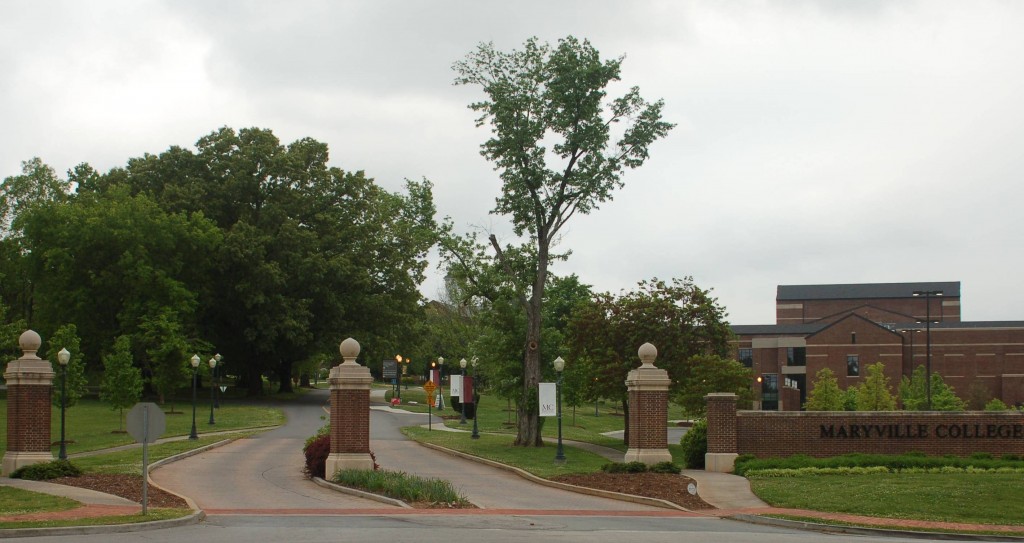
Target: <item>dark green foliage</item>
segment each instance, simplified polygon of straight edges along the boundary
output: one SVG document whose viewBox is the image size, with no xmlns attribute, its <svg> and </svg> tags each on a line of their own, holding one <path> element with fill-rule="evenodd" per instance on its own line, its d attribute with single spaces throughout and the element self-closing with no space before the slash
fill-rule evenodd
<svg viewBox="0 0 1024 543">
<path fill-rule="evenodd" d="M 1001 456 L 1001 460 L 1006 461 L 1019 461 L 1023 460 L 1021 455 L 1011 454 L 1005 454 Z"/>
<path fill-rule="evenodd" d="M 82 471 L 67 460 L 56 460 L 51 462 L 35 464 L 19 468 L 10 474 L 10 478 L 17 478 L 29 480 L 47 480 L 65 477 L 75 477 L 81 475 Z"/>
<path fill-rule="evenodd" d="M 795 455 L 784 458 L 772 458 L 758 459 L 746 456 L 736 459 L 734 466 L 734 474 L 743 475 L 750 470 L 773 469 L 796 469 L 808 467 L 823 468 L 858 467 L 882 466 L 894 471 L 913 468 L 923 469 L 949 467 L 963 468 L 970 467 L 982 469 L 996 469 L 1001 467 L 1024 468 L 1024 461 L 1005 459 L 992 459 L 989 453 L 975 453 L 979 457 L 964 458 L 948 455 L 940 457 L 925 456 L 918 452 L 899 455 L 852 454 L 826 458 L 813 458 L 806 455 Z"/>
<path fill-rule="evenodd" d="M 635 462 L 621 463 L 609 463 L 602 466 L 601 470 L 610 473 L 643 473 L 648 470 L 647 465 L 642 462 L 634 461 Z"/>
<path fill-rule="evenodd" d="M 683 449 L 683 454 L 686 468 L 691 469 L 703 469 L 705 466 L 705 455 L 707 452 L 707 429 L 708 427 L 706 419 L 700 419 L 694 423 L 690 430 L 686 432 L 680 440 L 680 444 Z"/>
<path fill-rule="evenodd" d="M 377 469 L 376 464 L 374 470 L 355 470 L 351 469 L 339 471 L 333 479 L 334 483 L 366 490 L 410 503 L 446 504 L 450 506 L 463 506 L 469 504 L 468 500 L 454 488 L 450 482 L 433 478 L 424 478 L 400 472 Z"/>
<path fill-rule="evenodd" d="M 305 466 L 304 471 L 308 477 L 314 477 L 325 478 L 326 460 L 330 453 L 330 434 L 319 435 L 319 434 L 308 440 L 303 449 L 305 460 Z"/>
<path fill-rule="evenodd" d="M 678 466 L 671 462 L 660 462 L 649 467 L 647 471 L 654 473 L 659 473 L 678 474 L 683 470 Z"/>
<path fill-rule="evenodd" d="M 993 459 L 993 455 L 991 453 L 983 452 L 975 452 L 970 455 L 970 459 L 975 460 L 989 460 Z"/>
</svg>

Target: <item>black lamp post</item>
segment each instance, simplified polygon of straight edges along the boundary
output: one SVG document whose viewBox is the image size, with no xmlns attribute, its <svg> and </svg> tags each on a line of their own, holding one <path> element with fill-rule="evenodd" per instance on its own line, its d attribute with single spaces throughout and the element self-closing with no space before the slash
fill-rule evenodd
<svg viewBox="0 0 1024 543">
<path fill-rule="evenodd" d="M 411 362 L 410 358 L 406 357 L 404 361 L 404 365 L 402 365 L 401 372 L 402 376 L 402 380 L 404 383 L 406 391 L 408 389 L 408 382 L 406 378 L 408 371 L 409 365 Z"/>
<path fill-rule="evenodd" d="M 913 297 L 923 296 L 926 301 L 926 341 L 927 345 L 926 354 L 926 385 L 927 407 L 929 411 L 932 409 L 931 389 L 931 352 L 930 329 L 931 322 L 930 311 L 930 298 L 934 296 L 939 297 L 943 296 L 943 290 L 926 290 L 922 291 L 913 291 Z"/>
<path fill-rule="evenodd" d="M 438 357 L 437 361 L 438 365 L 438 395 L 439 401 L 437 402 L 437 406 L 439 410 L 444 409 L 443 390 L 443 370 L 445 359 L 442 357 Z"/>
<path fill-rule="evenodd" d="M 473 428 L 471 436 L 472 439 L 479 439 L 480 437 L 478 430 L 478 424 L 477 420 L 479 411 L 479 407 L 475 401 L 476 394 L 474 389 L 472 397 L 474 401 Z M 476 384 L 475 379 L 477 372 L 478 359 L 474 357 L 471 363 L 473 371 L 472 371 L 475 389 Z"/>
<path fill-rule="evenodd" d="M 462 358 L 459 363 L 462 374 L 462 384 L 460 388 L 460 393 L 461 419 L 459 424 L 462 425 L 468 424 L 465 413 L 465 403 L 464 399 L 465 395 L 465 384 L 466 368 L 468 363 L 466 359 Z"/>
<path fill-rule="evenodd" d="M 59 453 L 58 458 L 61 460 L 67 460 L 65 433 L 66 390 L 67 373 L 67 369 L 70 358 L 70 353 L 66 348 L 62 348 L 58 355 L 58 361 L 62 368 L 63 377 L 61 384 L 61 433 Z"/>
<path fill-rule="evenodd" d="M 220 388 L 215 385 L 219 385 L 219 377 L 216 372 L 216 368 L 215 366 L 213 374 L 213 378 L 215 379 L 214 388 Z M 222 359 L 222 356 L 219 354 L 215 354 L 213 358 L 216 362 L 216 367 L 219 367 Z M 219 397 L 221 397 L 214 392 L 214 407 L 219 409 Z"/>
<path fill-rule="evenodd" d="M 207 361 L 211 370 L 210 387 L 211 392 L 210 415 L 208 424 L 212 425 L 215 424 L 214 412 L 215 392 L 216 387 L 214 381 L 214 376 L 218 360 L 214 357 Z"/>
<path fill-rule="evenodd" d="M 197 440 L 198 438 L 196 426 L 196 383 L 197 371 L 200 361 L 200 357 L 196 354 L 194 354 L 190 361 L 193 368 L 192 385 L 192 420 L 191 431 L 188 439 L 193 440 Z"/>
<path fill-rule="evenodd" d="M 401 355 L 395 355 L 396 364 L 396 368 L 395 387 L 394 389 L 396 397 L 401 404 L 401 379 L 400 381 L 401 372 L 397 369 L 402 365 L 403 359 Z"/>
<path fill-rule="evenodd" d="M 564 453 L 562 438 L 562 419 L 561 396 L 561 392 L 562 372 L 564 368 L 565 362 L 560 356 L 553 361 L 554 368 L 557 374 L 556 387 L 556 406 L 558 429 L 558 439 L 557 450 L 555 458 L 555 463 L 564 463 L 566 459 Z"/>
</svg>

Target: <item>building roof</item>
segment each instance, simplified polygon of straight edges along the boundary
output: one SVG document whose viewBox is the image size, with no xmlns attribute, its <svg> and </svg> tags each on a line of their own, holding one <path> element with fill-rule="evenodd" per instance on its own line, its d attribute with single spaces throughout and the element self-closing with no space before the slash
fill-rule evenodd
<svg viewBox="0 0 1024 543">
<path fill-rule="evenodd" d="M 892 298 L 912 298 L 914 291 L 942 291 L 945 297 L 960 297 L 960 282 L 951 282 L 880 283 L 811 285 L 778 285 L 777 290 L 777 301 L 852 299 Z"/>
<path fill-rule="evenodd" d="M 830 321 L 805 324 L 777 325 L 732 325 L 731 330 L 736 334 L 742 336 L 767 335 L 808 336 L 816 333 L 838 323 L 840 321 Z M 932 330 L 947 329 L 1024 329 L 1024 321 L 971 321 L 969 322 L 941 322 L 930 325 Z M 923 331 L 926 327 L 925 323 L 897 323 L 890 328 L 896 332 L 911 329 L 917 329 Z"/>
</svg>

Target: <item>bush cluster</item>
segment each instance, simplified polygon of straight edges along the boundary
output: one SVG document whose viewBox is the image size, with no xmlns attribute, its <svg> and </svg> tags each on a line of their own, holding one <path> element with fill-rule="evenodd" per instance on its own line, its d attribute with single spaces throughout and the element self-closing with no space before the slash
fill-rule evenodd
<svg viewBox="0 0 1024 543">
<path fill-rule="evenodd" d="M 602 471 L 609 473 L 645 473 L 643 472 L 677 474 L 681 472 L 680 467 L 671 462 L 662 462 L 649 466 L 642 462 L 635 461 L 626 463 L 610 463 L 606 464 L 601 467 Z"/>
<path fill-rule="evenodd" d="M 1001 468 L 1024 468 L 1024 462 L 1016 455 L 1006 455 L 999 459 L 994 459 L 989 453 L 978 453 L 968 458 L 963 458 L 950 455 L 939 457 L 914 452 L 900 455 L 850 454 L 827 458 L 813 458 L 806 455 L 795 455 L 784 458 L 771 458 L 759 459 L 749 455 L 744 455 L 737 458 L 734 464 L 734 474 L 745 475 L 752 471 L 775 470 L 799 470 L 805 468 L 830 469 L 845 468 L 863 468 L 880 467 L 892 472 L 900 472 L 912 470 L 940 470 L 950 468 L 960 472 L 971 470 L 997 470 Z"/>
<path fill-rule="evenodd" d="M 81 475 L 82 471 L 67 460 L 56 460 L 51 462 L 35 464 L 21 467 L 11 473 L 10 477 L 31 480 L 46 480 L 64 477 L 75 477 Z"/>
<path fill-rule="evenodd" d="M 415 502 L 442 503 L 450 505 L 465 505 L 469 503 L 465 496 L 458 492 L 450 482 L 440 479 L 424 478 L 400 472 L 384 470 L 341 470 L 334 477 L 333 482 L 343 485 L 358 488 L 408 502 Z"/>
<path fill-rule="evenodd" d="M 685 466 L 690 469 L 703 469 L 705 466 L 705 455 L 707 452 L 707 433 L 708 425 L 706 419 L 700 419 L 694 423 L 692 427 L 681 437 L 680 444 L 682 449 Z"/>
<path fill-rule="evenodd" d="M 326 424 L 319 429 L 316 434 L 308 438 L 305 442 L 303 449 L 305 460 L 304 473 L 311 478 L 318 477 L 323 479 L 327 479 L 326 472 L 326 461 L 330 453 L 330 425 Z M 379 470 L 380 468 L 376 461 L 374 453 L 370 451 L 370 456 L 373 463 L 373 470 Z"/>
<path fill-rule="evenodd" d="M 895 471 L 883 466 L 874 466 L 872 467 L 854 467 L 820 468 L 809 467 L 794 469 L 775 469 L 747 470 L 745 474 L 748 477 L 756 477 L 773 478 L 823 475 L 855 475 L 886 474 L 895 473 Z M 1004 474 L 1008 473 L 1015 474 L 1020 473 L 1024 474 L 1024 467 L 1019 468 L 1003 467 L 992 469 L 986 469 L 969 466 L 965 468 L 949 466 L 934 468 L 905 468 L 897 472 L 901 474 L 984 474 L 995 473 Z"/>
</svg>

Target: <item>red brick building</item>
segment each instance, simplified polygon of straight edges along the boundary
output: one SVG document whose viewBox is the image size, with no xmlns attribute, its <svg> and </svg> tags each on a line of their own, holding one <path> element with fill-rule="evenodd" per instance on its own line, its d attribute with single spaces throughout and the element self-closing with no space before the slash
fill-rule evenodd
<svg viewBox="0 0 1024 543">
<path fill-rule="evenodd" d="M 736 325 L 731 328 L 738 335 L 736 357 L 762 378 L 760 408 L 766 410 L 796 410 L 805 400 L 818 370 L 827 367 L 837 376 L 841 388 L 860 384 L 867 365 L 882 362 L 894 387 L 917 367 L 926 365 L 930 343 L 932 373 L 938 373 L 965 400 L 971 395 L 998 398 L 1010 405 L 1024 404 L 1024 321 L 961 321 L 960 282 L 809 285 L 778 285 L 776 304 L 776 323 L 771 325 Z M 796 401 L 794 388 L 799 389 L 799 406 Z"/>
</svg>

